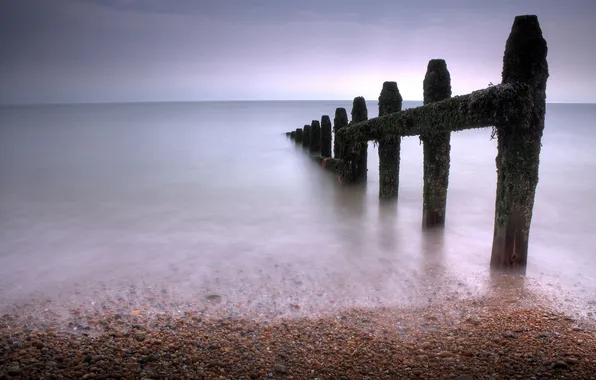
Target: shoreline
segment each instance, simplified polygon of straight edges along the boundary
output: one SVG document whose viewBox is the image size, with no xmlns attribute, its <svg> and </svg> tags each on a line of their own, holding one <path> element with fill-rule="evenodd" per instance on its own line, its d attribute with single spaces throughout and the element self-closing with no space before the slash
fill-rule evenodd
<svg viewBox="0 0 596 380">
<path fill-rule="evenodd" d="M 36 326 L 34 316 L 2 316 L 0 323 L 0 379 L 53 378 L 126 379 L 154 378 L 223 379 L 457 379 L 463 380 L 524 378 L 596 379 L 596 322 L 594 318 L 578 319 L 557 311 L 541 294 L 520 290 L 514 286 L 493 294 L 466 300 L 458 299 L 420 307 L 331 308 L 318 314 L 277 316 L 265 314 L 260 316 L 235 318 L 226 314 L 225 308 L 156 313 L 141 309 L 121 313 L 110 311 L 81 314 L 70 319 L 70 327 L 82 326 L 78 329 L 62 330 L 59 325 Z M 222 305 L 219 299 L 213 298 L 215 304 Z M 300 312 L 301 305 L 293 305 Z"/>
</svg>

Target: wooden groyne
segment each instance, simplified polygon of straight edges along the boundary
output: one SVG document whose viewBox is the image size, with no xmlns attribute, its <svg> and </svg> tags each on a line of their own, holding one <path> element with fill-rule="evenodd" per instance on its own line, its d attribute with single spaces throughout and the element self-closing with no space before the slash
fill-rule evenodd
<svg viewBox="0 0 596 380">
<path fill-rule="evenodd" d="M 320 143 L 313 144 L 313 129 L 315 141 L 328 142 L 322 134 L 327 132 L 329 116 L 325 116 L 325 128 L 320 128 L 318 121 L 310 126 L 310 142 L 305 143 L 307 132 L 303 130 L 301 142 L 298 130 L 289 133 L 290 138 L 310 147 L 310 151 L 323 166 L 338 173 L 342 185 L 365 180 L 367 175 L 367 147 L 369 140 L 379 144 L 379 198 L 397 198 L 399 185 L 400 142 L 403 136 L 418 136 L 423 144 L 424 162 L 423 208 L 422 225 L 427 228 L 445 225 L 445 220 L 450 164 L 450 136 L 453 131 L 492 127 L 497 139 L 497 186 L 493 244 L 490 264 L 492 269 L 505 269 L 523 272 L 526 268 L 530 226 L 537 183 L 542 134 L 544 129 L 546 89 L 548 76 L 547 47 L 536 15 L 516 16 L 505 47 L 501 84 L 475 91 L 469 94 L 451 97 L 451 78 L 445 61 L 441 59 L 430 60 L 423 83 L 424 105 L 402 111 L 402 99 L 396 82 L 384 82 L 379 99 L 379 117 L 369 119 L 364 97 L 353 98 L 352 120 L 348 122 L 346 109 L 338 108 L 335 112 L 334 125 L 333 158 L 328 157 L 327 145 L 323 154 Z"/>
</svg>

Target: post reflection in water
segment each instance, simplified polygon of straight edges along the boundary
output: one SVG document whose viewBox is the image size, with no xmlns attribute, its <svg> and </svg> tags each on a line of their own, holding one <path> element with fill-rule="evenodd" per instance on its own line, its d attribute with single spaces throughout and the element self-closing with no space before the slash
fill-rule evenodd
<svg viewBox="0 0 596 380">
<path fill-rule="evenodd" d="M 397 203 L 397 199 L 380 199 L 378 203 L 379 223 L 378 229 L 379 243 L 380 248 L 385 251 L 395 252 L 397 249 L 398 241 L 401 236 L 401 232 L 397 227 L 397 216 L 398 210 Z"/>
<path fill-rule="evenodd" d="M 341 186 L 337 184 L 332 185 L 333 192 L 332 197 L 333 209 L 336 215 L 338 236 L 346 253 L 346 254 L 359 256 L 362 254 L 364 242 L 367 234 L 366 215 L 366 183 L 349 186 Z"/>
</svg>

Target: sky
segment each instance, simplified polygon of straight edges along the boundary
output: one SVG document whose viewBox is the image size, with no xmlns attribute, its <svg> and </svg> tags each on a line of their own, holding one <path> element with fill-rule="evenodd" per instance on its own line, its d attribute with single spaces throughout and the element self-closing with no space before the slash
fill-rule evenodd
<svg viewBox="0 0 596 380">
<path fill-rule="evenodd" d="M 404 100 L 422 100 L 422 83 L 428 61 L 434 58 L 445 59 L 451 74 L 453 95 L 463 94 L 500 82 L 504 47 L 515 15 L 537 14 L 549 49 L 548 58 L 550 73 L 547 90 L 547 102 L 596 102 L 596 4 L 595 0 L 421 0 L 412 1 L 378 0 L 0 0 L 0 103 L 49 103 L 226 100 L 347 100 L 359 95 L 369 99 L 377 99 L 384 81 L 396 81 Z"/>
</svg>

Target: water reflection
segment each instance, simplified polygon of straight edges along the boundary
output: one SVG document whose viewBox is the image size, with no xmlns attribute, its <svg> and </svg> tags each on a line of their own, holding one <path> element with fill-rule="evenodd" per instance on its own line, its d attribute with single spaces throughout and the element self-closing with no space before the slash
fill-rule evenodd
<svg viewBox="0 0 596 380">
<path fill-rule="evenodd" d="M 438 298 L 454 289 L 462 295 L 482 286 L 493 292 L 506 292 L 495 274 L 488 274 L 494 217 L 494 142 L 490 142 L 485 131 L 466 131 L 453 135 L 447 228 L 420 232 L 422 209 L 422 152 L 417 139 L 402 140 L 399 202 L 380 202 L 378 195 L 378 158 L 374 146 L 369 146 L 369 170 L 367 184 L 341 187 L 336 175 L 320 168 L 303 146 L 281 136 L 282 129 L 303 125 L 303 115 L 319 113 L 324 105 L 263 105 L 256 104 L 184 105 L 95 106 L 34 112 L 3 110 L 0 116 L 0 179 L 0 242 L 0 304 L 27 299 L 36 289 L 49 298 L 55 289 L 76 302 L 86 294 L 99 298 L 105 289 L 93 287 L 96 280 L 106 280 L 106 288 L 127 297 L 126 283 L 152 286 L 160 297 L 163 288 L 170 298 L 176 289 L 181 298 L 192 296 L 202 299 L 211 292 L 221 295 L 224 302 L 240 303 L 250 298 L 266 307 L 290 310 L 283 302 L 301 303 L 301 310 L 325 309 L 341 303 L 341 298 L 371 305 L 398 303 L 411 296 L 425 301 L 434 292 Z M 541 158 L 541 175 L 531 233 L 530 274 L 544 272 L 541 282 L 558 282 L 592 301 L 596 293 L 591 216 L 594 182 L 586 174 L 594 168 L 591 112 L 574 121 L 582 128 L 571 130 L 569 120 L 576 112 L 571 109 L 560 126 L 550 123 Z M 524 295 L 532 281 L 504 277 Z M 146 295 L 137 292 L 129 297 L 135 308 Z"/>
<path fill-rule="evenodd" d="M 434 272 L 442 274 L 445 269 L 444 261 L 445 259 L 445 228 L 433 228 L 431 229 L 426 229 L 422 231 L 422 242 L 421 247 L 422 261 L 422 268 L 423 272 L 430 274 Z"/>
<path fill-rule="evenodd" d="M 358 256 L 364 253 L 363 249 L 367 234 L 366 211 L 366 183 L 356 184 L 348 186 L 342 186 L 337 183 L 332 185 L 332 201 L 336 231 L 343 250 L 347 255 Z"/>
<path fill-rule="evenodd" d="M 401 237 L 401 232 L 397 227 L 397 216 L 398 212 L 397 203 L 397 199 L 380 199 L 378 203 L 379 207 L 378 208 L 379 221 L 378 230 L 378 242 L 381 249 L 389 251 L 395 251 L 398 245 L 398 241 Z"/>
<path fill-rule="evenodd" d="M 538 298 L 536 291 L 536 287 L 532 286 L 532 280 L 525 275 L 521 274 L 508 274 L 500 272 L 489 271 L 486 281 L 486 285 L 484 295 L 488 298 L 496 299 L 505 304 L 530 305 L 538 304 L 546 300 Z"/>
</svg>

